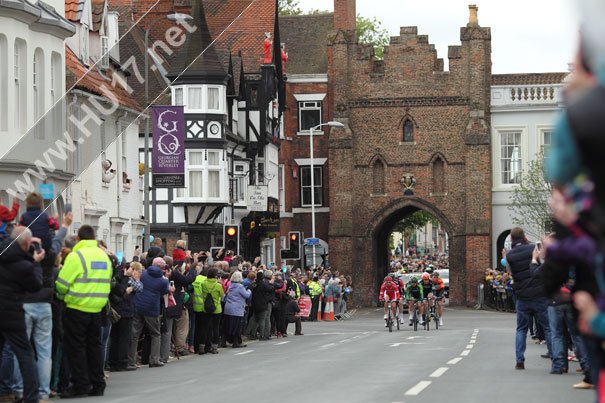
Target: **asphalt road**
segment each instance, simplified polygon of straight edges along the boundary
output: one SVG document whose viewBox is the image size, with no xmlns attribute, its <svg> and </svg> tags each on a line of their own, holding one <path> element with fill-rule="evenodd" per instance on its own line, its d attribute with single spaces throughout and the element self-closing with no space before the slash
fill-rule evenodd
<svg viewBox="0 0 605 403">
<path fill-rule="evenodd" d="M 480 311 L 447 309 L 444 316 L 446 326 L 436 330 L 415 332 L 406 325 L 398 332 L 389 333 L 384 327 L 382 313 L 375 310 L 358 311 L 349 321 L 337 322 L 303 323 L 304 336 L 260 342 L 250 342 L 245 349 L 221 349 L 219 355 L 189 356 L 169 363 L 163 368 L 142 368 L 134 372 L 111 373 L 104 397 L 80 399 L 84 401 L 165 403 L 190 402 L 387 402 L 546 402 L 593 402 L 595 395 L 593 390 L 574 390 L 571 386 L 581 380 L 581 375 L 576 373 L 577 363 L 570 363 L 570 374 L 549 375 L 550 362 L 540 357 L 547 349 L 528 340 L 525 371 L 514 370 L 514 316 L 510 314 Z"/>
</svg>

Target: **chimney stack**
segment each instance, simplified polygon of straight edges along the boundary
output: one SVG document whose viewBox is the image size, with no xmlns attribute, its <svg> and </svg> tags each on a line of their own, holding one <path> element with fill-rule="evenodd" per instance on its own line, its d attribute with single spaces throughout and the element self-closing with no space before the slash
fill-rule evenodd
<svg viewBox="0 0 605 403">
<path fill-rule="evenodd" d="M 334 0 L 334 30 L 341 30 L 349 32 L 356 32 L 356 0 Z"/>
<path fill-rule="evenodd" d="M 477 27 L 479 26 L 478 21 L 478 6 L 474 4 L 470 4 L 472 5 L 469 5 L 469 23 L 468 21 L 467 27 Z"/>
</svg>

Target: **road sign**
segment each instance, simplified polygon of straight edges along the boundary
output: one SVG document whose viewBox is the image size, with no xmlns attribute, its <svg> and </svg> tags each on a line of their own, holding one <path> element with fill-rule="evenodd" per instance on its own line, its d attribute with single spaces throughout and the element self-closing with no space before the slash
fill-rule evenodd
<svg viewBox="0 0 605 403">
<path fill-rule="evenodd" d="M 309 246 L 318 245 L 320 244 L 320 239 L 318 238 L 306 238 L 305 240 L 305 244 Z"/>
</svg>

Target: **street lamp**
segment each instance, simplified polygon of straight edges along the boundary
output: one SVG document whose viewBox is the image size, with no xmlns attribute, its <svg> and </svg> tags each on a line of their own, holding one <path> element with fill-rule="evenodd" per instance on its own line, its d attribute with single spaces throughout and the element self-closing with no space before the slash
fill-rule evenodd
<svg viewBox="0 0 605 403">
<path fill-rule="evenodd" d="M 149 243 L 150 229 L 150 202 L 149 159 L 149 122 L 150 118 L 149 113 L 146 119 L 144 142 L 144 147 L 145 151 L 144 156 L 144 190 L 144 215 L 146 220 L 145 229 L 145 237 L 143 237 L 143 250 L 146 250 L 145 245 Z M 157 22 L 160 18 L 154 18 L 148 25 L 148 27 L 145 31 L 144 41 L 145 55 L 145 75 L 144 79 L 145 83 L 145 109 L 149 109 L 149 86 L 148 82 L 149 64 L 149 35 L 150 31 L 153 26 L 153 23 Z M 189 21 L 193 20 L 193 17 L 187 14 L 181 13 L 174 13 L 166 16 L 167 19 L 174 22 L 185 21 Z"/>
<path fill-rule="evenodd" d="M 315 126 L 310 128 L 309 132 L 310 148 L 310 158 L 311 192 L 311 205 L 312 227 L 312 238 L 316 238 L 315 215 L 315 194 L 314 167 L 314 153 L 313 132 L 323 126 L 326 126 L 338 128 L 344 128 L 344 124 L 336 121 L 329 121 L 329 122 L 321 124 Z M 313 248 L 312 262 L 314 269 L 316 264 L 315 243 L 312 244 Z"/>
</svg>

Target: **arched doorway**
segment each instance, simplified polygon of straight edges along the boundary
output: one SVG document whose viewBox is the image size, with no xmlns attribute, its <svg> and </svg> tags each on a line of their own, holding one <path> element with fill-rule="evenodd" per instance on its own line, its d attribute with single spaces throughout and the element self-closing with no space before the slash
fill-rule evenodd
<svg viewBox="0 0 605 403">
<path fill-rule="evenodd" d="M 507 239 L 509 236 L 511 231 L 510 230 L 506 230 L 499 235 L 497 239 L 495 255 L 497 256 L 497 266 L 500 270 L 504 268 L 501 263 L 501 260 L 503 256 L 502 254 L 502 250 L 507 247 Z"/>
<path fill-rule="evenodd" d="M 407 217 L 418 211 L 424 211 L 428 213 L 438 221 L 441 227 L 448 235 L 448 244 L 446 248 L 449 254 L 451 272 L 450 277 L 456 278 L 453 283 L 458 285 L 453 289 L 450 283 L 450 292 L 457 301 L 462 302 L 466 295 L 466 287 L 463 280 L 464 275 L 463 264 L 465 257 L 463 248 L 450 246 L 457 238 L 450 220 L 440 210 L 430 203 L 418 197 L 405 197 L 394 201 L 378 212 L 370 222 L 367 228 L 366 236 L 372 240 L 371 261 L 374 290 L 374 295 L 378 296 L 378 291 L 382 280 L 388 271 L 390 258 L 389 253 L 389 238 L 395 225 Z"/>
</svg>

